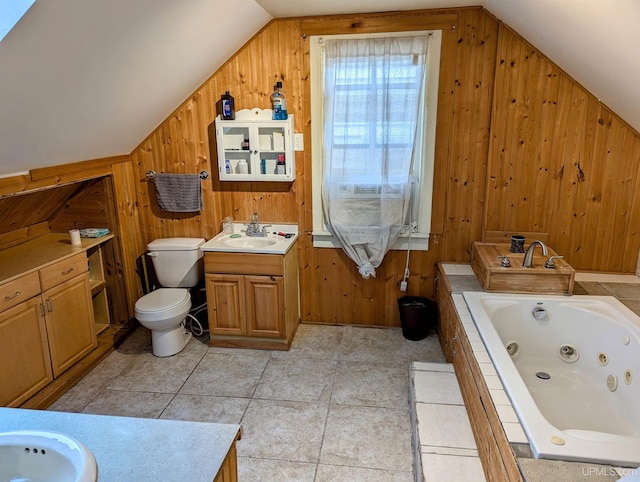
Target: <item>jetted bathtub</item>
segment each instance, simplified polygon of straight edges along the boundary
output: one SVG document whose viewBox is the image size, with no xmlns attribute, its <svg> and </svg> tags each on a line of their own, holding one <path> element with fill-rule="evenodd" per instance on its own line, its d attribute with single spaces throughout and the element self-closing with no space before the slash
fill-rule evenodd
<svg viewBox="0 0 640 482">
<path fill-rule="evenodd" d="M 518 295 L 477 292 L 463 292 L 464 297 L 476 326 L 513 405 L 536 457 L 566 460 L 586 461 L 633 466 L 640 466 L 640 318 L 613 297 L 587 296 Z"/>
</svg>

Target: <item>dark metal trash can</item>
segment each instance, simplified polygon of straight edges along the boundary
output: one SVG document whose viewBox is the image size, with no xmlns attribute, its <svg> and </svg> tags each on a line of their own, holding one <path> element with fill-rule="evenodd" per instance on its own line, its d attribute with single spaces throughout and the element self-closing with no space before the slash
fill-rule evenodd
<svg viewBox="0 0 640 482">
<path fill-rule="evenodd" d="M 402 330 L 404 338 L 414 341 L 418 341 L 424 339 L 431 329 L 436 331 L 438 319 L 437 305 L 435 301 L 423 297 L 409 296 L 398 298 L 398 301 Z"/>
</svg>

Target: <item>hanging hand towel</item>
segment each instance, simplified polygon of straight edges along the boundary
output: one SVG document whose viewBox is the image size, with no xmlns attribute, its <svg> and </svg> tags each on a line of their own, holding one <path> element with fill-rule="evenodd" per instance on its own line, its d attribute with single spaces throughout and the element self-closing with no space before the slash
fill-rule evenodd
<svg viewBox="0 0 640 482">
<path fill-rule="evenodd" d="M 173 174 L 157 173 L 154 178 L 158 203 L 162 210 L 174 212 L 194 212 L 199 211 L 203 208 L 201 192 L 201 177 L 197 174 Z"/>
</svg>

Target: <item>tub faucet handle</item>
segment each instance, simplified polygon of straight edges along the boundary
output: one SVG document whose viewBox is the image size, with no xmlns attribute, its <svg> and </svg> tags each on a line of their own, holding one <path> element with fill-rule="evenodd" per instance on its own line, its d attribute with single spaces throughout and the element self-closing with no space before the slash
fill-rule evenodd
<svg viewBox="0 0 640 482">
<path fill-rule="evenodd" d="M 555 264 L 554 259 L 561 259 L 564 257 L 562 256 L 551 256 L 545 263 L 545 268 L 551 269 L 555 268 Z"/>
<path fill-rule="evenodd" d="M 497 258 L 501 258 L 501 261 L 500 266 L 503 267 L 510 267 L 510 261 L 508 257 L 509 256 L 497 256 Z"/>
</svg>

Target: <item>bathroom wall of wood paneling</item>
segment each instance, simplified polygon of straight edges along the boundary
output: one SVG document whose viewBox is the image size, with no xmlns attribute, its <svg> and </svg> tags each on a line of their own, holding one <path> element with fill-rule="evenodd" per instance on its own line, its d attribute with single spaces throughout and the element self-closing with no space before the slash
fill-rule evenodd
<svg viewBox="0 0 640 482">
<path fill-rule="evenodd" d="M 438 109 L 433 222 L 429 252 L 411 252 L 409 294 L 431 296 L 436 261 L 467 261 L 471 241 L 481 239 L 486 231 L 528 232 L 548 233 L 549 244 L 578 269 L 634 272 L 639 251 L 639 135 L 528 43 L 480 7 L 431 11 L 281 20 L 273 20 L 193 94 L 133 152 L 143 243 L 162 236 L 214 236 L 219 230 L 222 217 L 229 215 L 244 221 L 256 210 L 263 220 L 297 222 L 302 233 L 298 244 L 300 265 L 301 317 L 305 321 L 390 326 L 399 326 L 396 299 L 404 294 L 397 289 L 404 270 L 405 252 L 390 252 L 377 272 L 377 279 L 362 280 L 352 262 L 340 250 L 312 248 L 310 128 L 308 42 L 301 34 L 400 30 L 444 26 Z M 295 131 L 305 133 L 305 151 L 296 154 L 297 180 L 293 183 L 222 183 L 217 180 L 212 124 L 215 116 L 215 103 L 227 89 L 235 96 L 236 108 L 267 108 L 274 81 L 283 79 L 290 113 L 295 115 Z M 204 210 L 198 215 L 170 215 L 158 210 L 152 186 L 145 178 L 147 170 L 162 172 L 191 173 L 206 169 L 213 175 L 203 183 Z"/>
<path fill-rule="evenodd" d="M 395 326 L 399 324 L 397 297 L 404 295 L 398 289 L 404 271 L 406 252 L 391 251 L 378 270 L 376 279 L 362 280 L 354 265 L 341 250 L 312 248 L 310 121 L 308 67 L 309 43 L 302 35 L 308 31 L 315 34 L 340 31 L 397 31 L 446 26 L 444 31 L 439 113 L 439 144 L 436 175 L 438 187 L 435 202 L 434 231 L 429 252 L 411 252 L 409 294 L 432 296 L 434 264 L 441 258 L 465 260 L 471 241 L 479 237 L 482 230 L 482 212 L 492 88 L 498 27 L 497 22 L 480 9 L 471 9 L 353 16 L 353 20 L 341 16 L 318 19 L 290 19 L 273 21 L 217 72 L 132 153 L 139 182 L 138 195 L 144 241 L 164 236 L 212 236 L 219 232 L 222 217 L 230 215 L 239 220 L 248 220 L 252 212 L 259 211 L 261 219 L 298 223 L 301 233 L 299 247 L 302 320 L 318 322 Z M 274 82 L 282 78 L 288 98 L 288 109 L 295 117 L 295 130 L 305 134 L 305 151 L 297 153 L 297 180 L 293 183 L 222 183 L 217 180 L 212 128 L 216 102 L 226 89 L 235 97 L 236 108 L 270 108 L 269 98 Z M 173 215 L 160 212 L 155 201 L 152 184 L 143 179 L 151 168 L 157 172 L 198 172 L 205 168 L 213 174 L 203 183 L 204 209 L 200 215 Z M 453 129 L 454 136 L 444 134 Z"/>
<path fill-rule="evenodd" d="M 32 170 L 28 173 L 0 179 L 0 244 L 0 250 L 52 232 L 63 232 L 71 228 L 98 227 L 108 227 L 115 236 L 114 242 L 107 243 L 109 255 L 105 257 L 107 274 L 114 317 L 112 321 L 125 324 L 134 316 L 134 304 L 141 294 L 141 288 L 136 266 L 136 259 L 144 250 L 140 227 L 136 190 L 137 184 L 130 155 L 91 160 Z"/>
<path fill-rule="evenodd" d="M 540 53 L 503 25 L 500 31 L 486 203 L 485 230 L 540 231 L 549 233 L 549 244 L 576 269 L 627 272 L 635 272 L 640 242 L 638 227 L 638 168 L 640 156 L 640 139 L 637 133 Z"/>
</svg>

